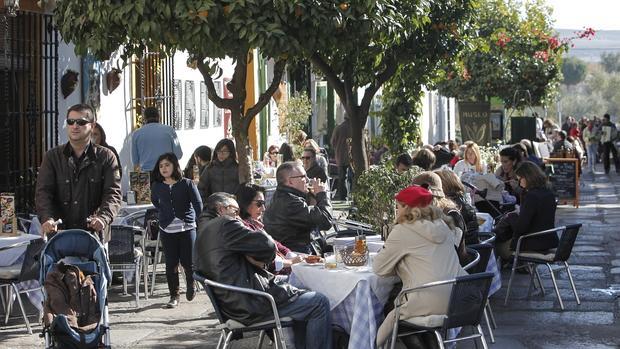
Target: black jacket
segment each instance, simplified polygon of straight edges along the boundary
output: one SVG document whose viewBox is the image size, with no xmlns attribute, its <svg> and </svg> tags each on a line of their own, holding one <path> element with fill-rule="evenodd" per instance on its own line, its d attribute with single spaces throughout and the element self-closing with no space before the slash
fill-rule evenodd
<svg viewBox="0 0 620 349">
<path fill-rule="evenodd" d="M 293 301 L 301 291 L 285 283 L 277 283 L 272 274 L 251 264 L 246 260 L 245 256 L 250 256 L 258 261 L 268 264 L 275 258 L 276 246 L 272 239 L 262 231 L 253 231 L 249 229 L 239 220 L 226 216 L 217 216 L 205 210 L 199 218 L 197 235 L 193 255 L 194 268 L 211 280 L 224 284 L 267 292 L 273 296 L 278 307 L 286 305 Z M 245 325 L 266 319 L 272 313 L 270 304 L 265 298 L 214 288 L 213 291 L 221 311 L 226 318 L 237 320 Z"/>
<path fill-rule="evenodd" d="M 448 195 L 448 198 L 456 204 L 458 208 L 464 223 L 464 227 L 461 227 L 463 231 L 465 243 L 468 244 L 474 244 L 478 243 L 478 233 L 479 229 L 478 222 L 476 214 L 476 209 L 471 205 L 467 202 L 462 194 L 458 195 L 457 194 L 453 195 Z"/>
<path fill-rule="evenodd" d="M 198 190 L 191 179 L 183 178 L 171 186 L 158 181 L 153 182 L 151 189 L 151 201 L 158 210 L 160 227 L 165 228 L 174 221 L 175 217 L 187 223 L 191 223 L 195 222 L 197 217 L 202 211 L 202 202 Z"/>
<path fill-rule="evenodd" d="M 231 194 L 235 194 L 239 186 L 239 177 L 238 164 L 230 157 L 221 162 L 215 157 L 211 162 L 201 173 L 198 185 L 198 189 L 201 195 L 202 201 L 205 202 L 210 195 L 216 192 L 225 192 Z"/>
<path fill-rule="evenodd" d="M 317 228 L 321 230 L 328 230 L 332 226 L 331 222 L 332 218 L 328 210 L 331 206 L 329 199 L 325 192 L 317 193 L 316 198 L 317 202 L 315 206 L 308 206 L 305 194 L 293 188 L 278 185 L 271 202 L 264 215 L 263 220 L 267 233 L 284 245 L 295 251 L 304 246 L 308 245 L 311 240 L 310 232 Z"/>
<path fill-rule="evenodd" d="M 555 227 L 555 218 L 556 204 L 555 197 L 552 191 L 546 188 L 534 188 L 525 192 L 521 204 L 519 214 L 509 221 L 513 233 L 511 247 L 512 249 L 516 248 L 517 241 L 520 236 L 545 230 L 551 229 Z M 526 239 L 522 245 L 520 250 L 537 251 L 543 251 L 557 247 L 559 240 L 556 234 L 550 234 L 542 236 Z"/>
<path fill-rule="evenodd" d="M 306 171 L 307 177 L 312 179 L 314 178 L 318 178 L 324 183 L 328 182 L 327 181 L 327 175 L 325 171 L 322 167 L 321 168 L 316 160 L 313 165 Z"/>
</svg>

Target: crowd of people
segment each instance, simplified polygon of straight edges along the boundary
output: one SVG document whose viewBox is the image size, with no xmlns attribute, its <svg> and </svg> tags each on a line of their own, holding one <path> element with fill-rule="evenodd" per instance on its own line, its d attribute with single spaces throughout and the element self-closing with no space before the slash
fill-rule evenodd
<svg viewBox="0 0 620 349">
<path fill-rule="evenodd" d="M 161 239 L 165 252 L 166 276 L 170 297 L 167 307 L 176 308 L 180 302 L 179 265 L 184 269 L 187 302 L 194 299 L 195 291 L 192 273 L 196 271 L 217 282 L 269 292 L 274 298 L 280 315 L 293 318 L 296 348 L 331 348 L 330 303 L 322 294 L 294 287 L 288 283 L 291 266 L 302 261 L 305 256 L 322 252 L 316 247 L 315 233 L 332 229 L 331 201 L 328 191 L 328 157 L 315 141 L 304 135 L 296 138 L 293 145 L 270 146 L 264 155 L 263 165 L 275 168 L 276 189 L 271 202 L 266 202 L 264 189 L 252 183 L 240 183 L 234 141 L 227 139 L 220 140 L 213 150 L 206 146 L 197 147 L 184 171 L 179 165 L 180 151 L 174 130 L 159 124 L 157 110 L 147 110 L 144 130 L 135 134 L 132 151 L 135 166 L 152 172 L 151 201 L 158 210 Z M 461 266 L 467 262 L 466 245 L 479 243 L 477 212 L 485 212 L 496 218 L 497 253 L 507 262 L 519 236 L 555 227 L 556 201 L 533 143 L 524 140 L 500 149 L 497 169 L 482 158 L 480 147 L 470 140 L 460 145 L 453 141 L 423 147 L 413 154 L 403 153 L 394 160 L 394 172 L 403 173 L 413 166 L 423 169 L 408 186 L 394 195 L 396 219 L 382 249 L 374 259 L 372 267 L 377 275 L 397 275 L 406 289 L 428 282 L 453 278 L 466 273 Z M 96 122 L 92 109 L 84 104 L 70 107 L 66 117 L 69 142 L 47 152 L 42 163 L 36 193 L 36 205 L 44 234 L 54 234 L 58 229 L 77 228 L 98 232 L 103 242 L 108 241 L 111 222 L 121 205 L 119 156 L 105 141 L 105 132 Z M 556 137 L 550 152 L 566 152 L 576 142 L 586 141 L 588 155 L 593 158 L 602 144 L 605 170 L 609 170 L 609 152 L 615 156 L 615 128 L 607 115 L 602 119 L 582 120 L 581 125 L 568 118 L 567 130 L 555 129 L 553 123 L 544 123 L 540 134 Z M 215 294 L 226 317 L 246 324 L 267 320 L 268 305 L 249 296 L 215 290 Z M 407 317 L 428 316 L 429 326 L 433 325 L 433 315 L 446 314 L 450 288 L 446 287 L 410 297 L 401 310 Z M 548 235 L 529 240 L 523 248 L 529 251 L 546 251 L 558 246 L 557 235 Z M 337 144 L 348 135 L 343 127 L 333 134 L 338 172 L 347 174 L 349 164 Z M 377 344 L 382 345 L 392 326 L 388 308 L 386 320 L 378 329 Z M 345 174 L 337 185 L 338 193 L 346 195 Z M 301 155 L 295 160 L 295 147 Z"/>
</svg>

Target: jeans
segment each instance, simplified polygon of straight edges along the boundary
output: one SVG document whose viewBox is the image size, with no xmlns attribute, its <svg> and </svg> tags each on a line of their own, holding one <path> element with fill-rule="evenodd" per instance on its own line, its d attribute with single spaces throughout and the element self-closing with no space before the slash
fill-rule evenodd
<svg viewBox="0 0 620 349">
<path fill-rule="evenodd" d="M 323 294 L 314 292 L 306 292 L 291 303 L 278 309 L 279 317 L 290 317 L 294 320 L 293 329 L 295 340 L 295 348 L 300 349 L 311 348 L 332 349 L 332 339 L 330 309 L 329 301 Z"/>
<path fill-rule="evenodd" d="M 590 171 L 590 172 L 594 172 L 594 167 L 595 167 L 598 149 L 598 143 L 591 143 L 587 145 L 587 164 Z"/>
<path fill-rule="evenodd" d="M 192 267 L 192 253 L 196 235 L 196 229 L 189 230 L 177 233 L 167 233 L 160 229 L 161 239 L 165 255 L 166 273 L 166 277 L 171 297 L 179 298 L 179 282 L 178 267 L 179 263 L 183 266 L 188 288 L 193 286 Z"/>
</svg>

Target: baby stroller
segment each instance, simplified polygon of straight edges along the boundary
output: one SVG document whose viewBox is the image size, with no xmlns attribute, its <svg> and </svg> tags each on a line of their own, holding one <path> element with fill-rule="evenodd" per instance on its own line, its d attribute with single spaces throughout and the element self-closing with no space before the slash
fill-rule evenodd
<svg viewBox="0 0 620 349">
<path fill-rule="evenodd" d="M 76 316 L 69 316 L 47 312 L 48 306 L 52 304 L 47 289 L 44 293 L 44 305 L 46 309 L 45 318 L 52 321 L 44 321 L 43 334 L 45 338 L 45 349 L 62 348 L 110 348 L 110 336 L 107 295 L 107 289 L 108 283 L 111 278 L 111 274 L 104 247 L 95 236 L 85 230 L 65 230 L 52 237 L 44 248 L 41 256 L 40 283 L 44 286 L 47 276 L 51 281 L 55 279 L 51 273 L 56 273 L 68 265 L 73 270 L 78 266 L 81 276 L 88 275 L 88 281 L 92 281 L 90 290 L 94 289 L 96 293 L 96 305 L 90 304 L 94 311 L 90 319 L 95 318 L 95 323 L 90 325 L 88 331 L 79 331 L 69 325 L 71 321 L 75 322 Z M 62 260 L 66 257 L 71 257 L 71 264 L 66 264 Z M 83 300 L 80 293 L 79 301 Z"/>
</svg>

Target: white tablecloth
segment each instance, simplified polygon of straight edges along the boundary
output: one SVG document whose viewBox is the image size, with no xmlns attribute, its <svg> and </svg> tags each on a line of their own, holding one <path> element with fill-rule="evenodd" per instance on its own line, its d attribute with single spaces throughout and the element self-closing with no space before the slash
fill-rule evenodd
<svg viewBox="0 0 620 349">
<path fill-rule="evenodd" d="M 25 253 L 28 243 L 33 240 L 41 238 L 40 235 L 25 234 L 21 234 L 17 236 L 5 237 L 0 237 L 0 266 L 9 266 L 15 264 L 19 258 Z"/>
<path fill-rule="evenodd" d="M 290 278 L 290 283 L 295 286 L 308 289 L 322 293 L 329 299 L 332 318 L 332 323 L 341 327 L 350 335 L 348 349 L 371 349 L 375 347 L 377 329 L 383 319 L 383 309 L 393 285 L 398 281 L 398 277 L 381 277 L 371 272 L 367 268 L 327 270 L 320 266 L 311 266 L 300 264 L 294 264 Z"/>
<path fill-rule="evenodd" d="M 385 302 L 394 284 L 398 279 L 394 277 L 381 277 L 375 274 L 367 267 L 355 267 L 349 268 L 345 267 L 337 269 L 326 269 L 321 265 L 308 265 L 304 263 L 292 265 L 292 273 L 299 282 L 315 291 L 322 293 L 330 300 L 330 308 L 333 309 L 345 299 L 355 288 L 360 281 L 366 280 L 370 288 L 379 300 Z"/>
</svg>

